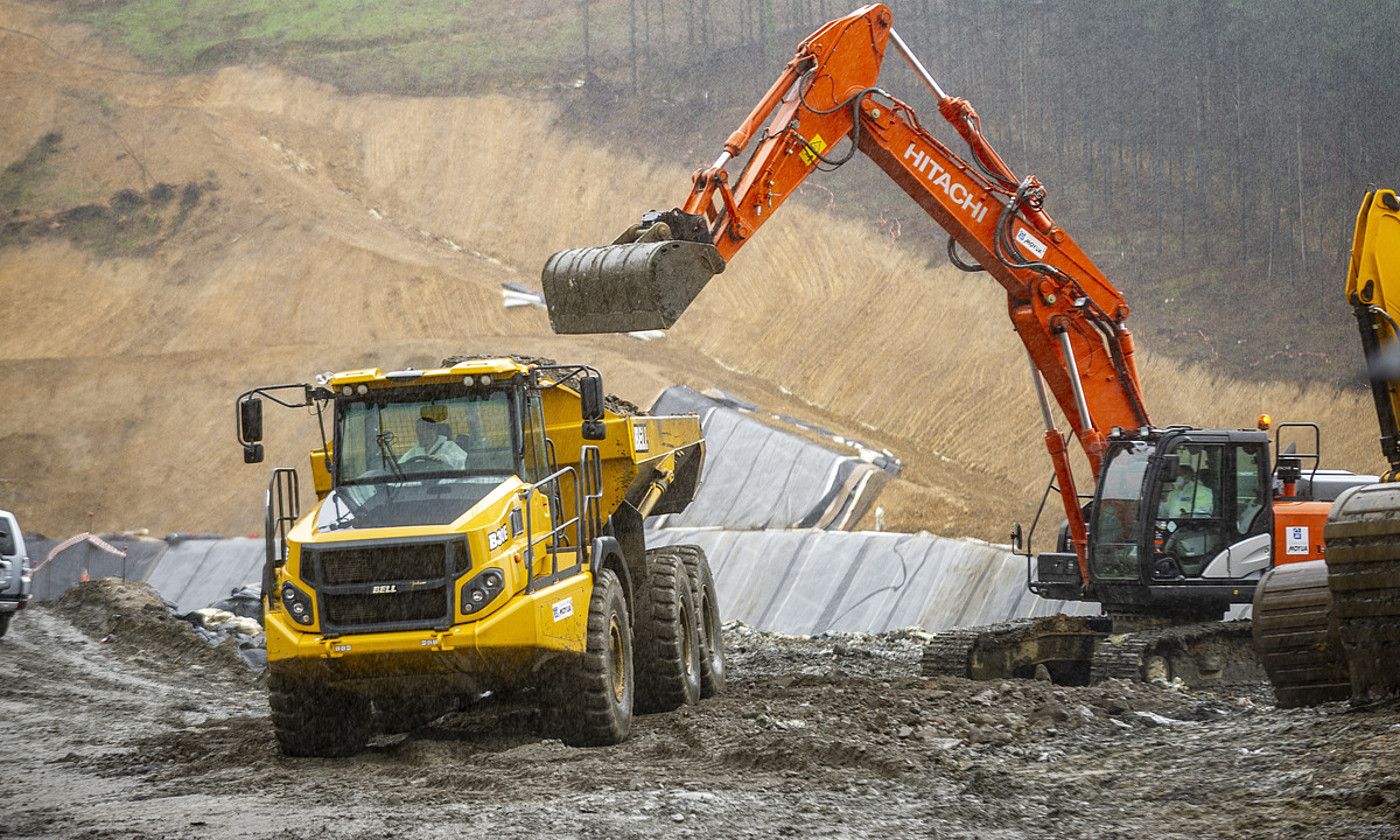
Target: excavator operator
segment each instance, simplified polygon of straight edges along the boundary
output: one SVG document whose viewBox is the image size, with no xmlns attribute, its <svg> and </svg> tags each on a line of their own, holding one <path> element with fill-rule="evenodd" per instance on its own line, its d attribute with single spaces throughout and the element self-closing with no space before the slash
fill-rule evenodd
<svg viewBox="0 0 1400 840">
<path fill-rule="evenodd" d="M 1193 467 L 1187 464 L 1181 464 L 1171 490 L 1163 495 L 1158 518 L 1165 519 L 1174 519 L 1208 517 L 1214 515 L 1214 498 L 1212 490 L 1199 480 Z"/>
</svg>

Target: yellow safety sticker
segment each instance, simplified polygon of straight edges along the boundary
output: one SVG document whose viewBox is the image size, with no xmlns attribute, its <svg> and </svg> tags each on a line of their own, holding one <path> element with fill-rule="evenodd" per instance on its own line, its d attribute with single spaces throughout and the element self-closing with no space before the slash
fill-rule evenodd
<svg viewBox="0 0 1400 840">
<path fill-rule="evenodd" d="M 799 153 L 799 157 L 806 165 L 811 166 L 816 161 L 817 157 L 813 150 L 817 153 L 822 153 L 826 150 L 828 145 L 824 139 L 819 134 L 813 136 L 808 142 L 809 147 L 804 147 Z"/>
</svg>

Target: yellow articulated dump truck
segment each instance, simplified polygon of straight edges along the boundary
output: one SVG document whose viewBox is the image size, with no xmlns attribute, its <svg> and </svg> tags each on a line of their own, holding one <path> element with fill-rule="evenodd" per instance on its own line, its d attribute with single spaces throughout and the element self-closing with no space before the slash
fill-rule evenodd
<svg viewBox="0 0 1400 840">
<path fill-rule="evenodd" d="M 405 731 L 488 692 L 535 698 L 546 730 L 572 745 L 608 745 L 627 738 L 635 712 L 668 711 L 724 690 L 725 662 L 714 583 L 703 552 L 697 546 L 645 547 L 643 517 L 684 510 L 699 485 L 705 446 L 697 416 L 650 416 L 608 408 L 599 373 L 590 367 L 481 357 L 425 370 L 358 370 L 321 375 L 315 383 L 254 388 L 237 398 L 237 435 L 248 464 L 263 461 L 262 401 L 315 411 L 323 445 L 309 456 L 316 503 L 302 515 L 297 471 L 276 468 L 269 483 L 265 528 L 268 552 L 263 579 L 271 716 L 282 751 L 293 756 L 345 756 L 359 751 L 374 731 Z"/>
</svg>

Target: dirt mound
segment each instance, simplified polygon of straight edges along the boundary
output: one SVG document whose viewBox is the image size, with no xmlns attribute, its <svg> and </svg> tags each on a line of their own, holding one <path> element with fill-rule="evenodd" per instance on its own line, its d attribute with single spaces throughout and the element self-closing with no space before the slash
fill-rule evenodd
<svg viewBox="0 0 1400 840">
<path fill-rule="evenodd" d="M 129 658 L 138 659 L 167 673 L 178 673 L 196 666 L 229 678 L 253 682 L 254 676 L 239 655 L 236 642 L 228 640 L 212 647 L 200 637 L 189 623 L 175 616 L 173 606 L 162 600 L 156 591 L 146 582 L 124 582 L 116 578 L 105 578 L 81 583 L 64 593 L 52 608 L 96 640 Z"/>
</svg>

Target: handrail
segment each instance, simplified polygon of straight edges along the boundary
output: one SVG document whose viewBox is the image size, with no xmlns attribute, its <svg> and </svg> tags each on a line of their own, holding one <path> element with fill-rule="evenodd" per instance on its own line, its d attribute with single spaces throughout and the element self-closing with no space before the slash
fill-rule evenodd
<svg viewBox="0 0 1400 840">
<path fill-rule="evenodd" d="M 287 533 L 300 516 L 299 477 L 295 469 L 287 468 L 277 468 L 272 471 L 265 500 L 265 543 L 266 559 L 269 569 L 282 565 L 287 560 Z"/>
<path fill-rule="evenodd" d="M 525 532 L 528 540 L 525 548 L 526 584 L 527 591 L 533 584 L 535 563 L 535 545 L 556 537 L 571 526 L 575 527 L 575 538 L 578 549 L 582 551 L 602 529 L 600 503 L 602 498 L 600 449 L 596 446 L 586 445 L 580 449 L 579 469 L 569 466 L 562 467 L 539 481 L 524 487 L 522 493 L 525 510 Z M 546 533 L 536 538 L 531 538 L 533 514 L 531 502 L 535 495 L 543 493 L 546 485 L 554 484 L 557 489 L 560 479 L 566 474 L 572 475 L 575 500 L 575 515 L 557 525 Z M 550 576 L 558 575 L 558 551 L 552 553 Z"/>
<path fill-rule="evenodd" d="M 525 532 L 527 536 L 527 542 L 525 550 L 527 580 L 526 587 L 528 592 L 533 583 L 535 559 L 535 547 L 538 543 L 555 537 L 571 525 L 575 525 L 578 536 L 582 538 L 581 527 L 583 517 L 578 513 L 581 509 L 580 483 L 578 479 L 578 472 L 571 466 L 566 466 L 540 480 L 523 488 L 523 503 L 525 510 Z M 559 480 L 566 474 L 572 474 L 574 478 L 575 502 L 576 516 L 558 524 L 554 528 L 537 538 L 531 538 L 533 513 L 531 502 L 534 496 L 541 493 L 544 486 L 551 484 L 558 485 Z M 551 576 L 557 573 L 557 553 L 552 557 Z"/>
<path fill-rule="evenodd" d="M 300 515 L 299 477 L 296 471 L 290 468 L 275 468 L 270 478 L 265 499 L 265 521 L 264 525 L 265 557 L 261 585 L 265 608 L 272 608 L 281 602 L 272 590 L 275 580 L 274 569 L 285 563 L 287 556 L 287 532 Z"/>
<path fill-rule="evenodd" d="M 581 496 L 583 501 L 582 514 L 586 517 L 587 533 L 580 533 L 580 546 L 589 545 L 602 532 L 601 502 L 602 498 L 601 477 L 601 459 L 599 447 L 592 445 L 583 445 L 580 452 L 580 465 L 583 470 L 584 484 Z"/>
</svg>

